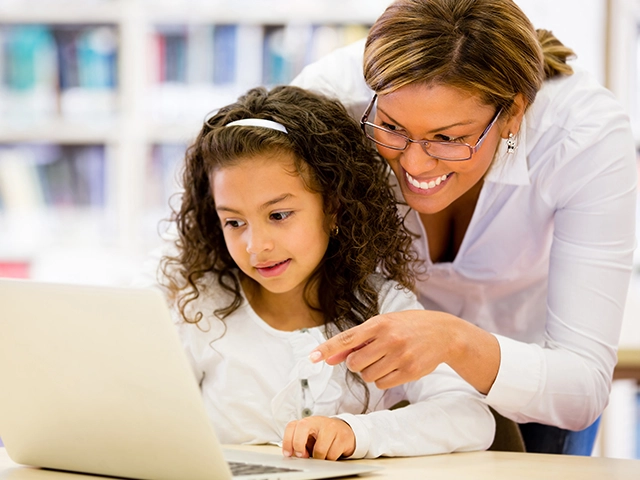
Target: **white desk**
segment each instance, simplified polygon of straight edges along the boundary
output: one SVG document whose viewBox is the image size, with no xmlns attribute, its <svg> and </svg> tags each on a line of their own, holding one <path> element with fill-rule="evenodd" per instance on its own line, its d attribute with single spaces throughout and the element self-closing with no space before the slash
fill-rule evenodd
<svg viewBox="0 0 640 480">
<path fill-rule="evenodd" d="M 554 479 L 571 480 L 640 480 L 640 460 L 626 460 L 594 457 L 530 454 L 503 452 L 474 452 L 456 454 L 406 458 L 388 458 L 357 461 L 382 467 L 383 469 L 364 477 L 374 480 L 441 480 L 458 479 L 481 480 L 524 480 L 535 479 L 550 480 Z M 0 448 L 0 480 L 96 480 L 103 477 L 63 473 L 18 466 L 9 459 L 4 448 Z M 279 449 L 275 447 L 237 447 L 272 453 L 280 453 Z"/>
</svg>

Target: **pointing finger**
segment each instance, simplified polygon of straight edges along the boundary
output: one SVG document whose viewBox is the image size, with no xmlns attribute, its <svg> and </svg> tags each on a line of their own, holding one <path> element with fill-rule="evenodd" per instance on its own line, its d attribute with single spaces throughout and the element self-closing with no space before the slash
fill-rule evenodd
<svg viewBox="0 0 640 480">
<path fill-rule="evenodd" d="M 370 320 L 362 324 L 340 333 L 320 345 L 310 353 L 309 359 L 314 363 L 324 360 L 330 360 L 330 364 L 340 363 L 352 352 L 364 346 L 372 340 L 376 323 Z"/>
</svg>

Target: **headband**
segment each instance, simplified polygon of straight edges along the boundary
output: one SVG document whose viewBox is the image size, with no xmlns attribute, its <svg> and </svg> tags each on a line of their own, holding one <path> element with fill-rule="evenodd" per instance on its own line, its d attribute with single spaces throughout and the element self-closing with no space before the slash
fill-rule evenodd
<svg viewBox="0 0 640 480">
<path fill-rule="evenodd" d="M 272 129 L 280 131 L 287 134 L 288 132 L 285 126 L 277 122 L 269 120 L 264 119 L 252 118 L 247 118 L 230 122 L 224 126 L 226 127 L 233 126 L 251 126 Z"/>
</svg>

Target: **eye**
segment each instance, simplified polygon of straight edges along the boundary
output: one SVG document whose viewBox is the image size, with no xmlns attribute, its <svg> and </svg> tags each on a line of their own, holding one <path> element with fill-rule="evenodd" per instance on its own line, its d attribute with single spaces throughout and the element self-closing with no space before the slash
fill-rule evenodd
<svg viewBox="0 0 640 480">
<path fill-rule="evenodd" d="M 384 122 L 382 122 L 381 121 L 380 126 L 386 129 L 391 131 L 400 133 L 400 129 L 395 125 Z"/>
<path fill-rule="evenodd" d="M 434 141 L 444 142 L 459 143 L 464 143 L 464 141 L 465 137 L 453 137 L 441 134 L 439 134 L 434 137 Z"/>
<path fill-rule="evenodd" d="M 270 214 L 270 219 L 273 220 L 278 221 L 282 221 L 286 219 L 292 215 L 294 213 L 291 211 L 283 211 L 281 212 L 274 212 Z"/>
<path fill-rule="evenodd" d="M 233 228 L 231 229 L 239 228 L 245 225 L 246 223 L 240 220 L 232 219 L 229 219 L 225 220 L 224 225 L 226 227 Z"/>
</svg>

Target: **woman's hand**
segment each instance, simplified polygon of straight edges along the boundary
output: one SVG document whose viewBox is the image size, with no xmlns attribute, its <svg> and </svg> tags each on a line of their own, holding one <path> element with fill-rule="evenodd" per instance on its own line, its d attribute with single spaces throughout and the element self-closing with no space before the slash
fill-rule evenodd
<svg viewBox="0 0 640 480">
<path fill-rule="evenodd" d="M 350 426 L 345 422 L 339 419 L 319 416 L 312 416 L 300 420 L 289 422 L 285 429 L 282 448 L 284 456 L 295 456 L 303 458 L 311 457 L 318 459 L 336 460 L 341 457 L 351 456 L 355 450 L 355 436 Z"/>
<path fill-rule="evenodd" d="M 494 336 L 467 322 L 447 313 L 422 310 L 413 310 L 383 314 L 373 317 L 364 323 L 338 334 L 316 348 L 310 355 L 310 359 L 315 362 L 323 360 L 332 365 L 345 361 L 350 371 L 359 372 L 366 382 L 374 382 L 378 388 L 385 389 L 416 380 L 430 373 L 441 363 L 446 363 L 480 392 L 487 393 L 496 377 L 500 360 L 499 344 Z"/>
</svg>

